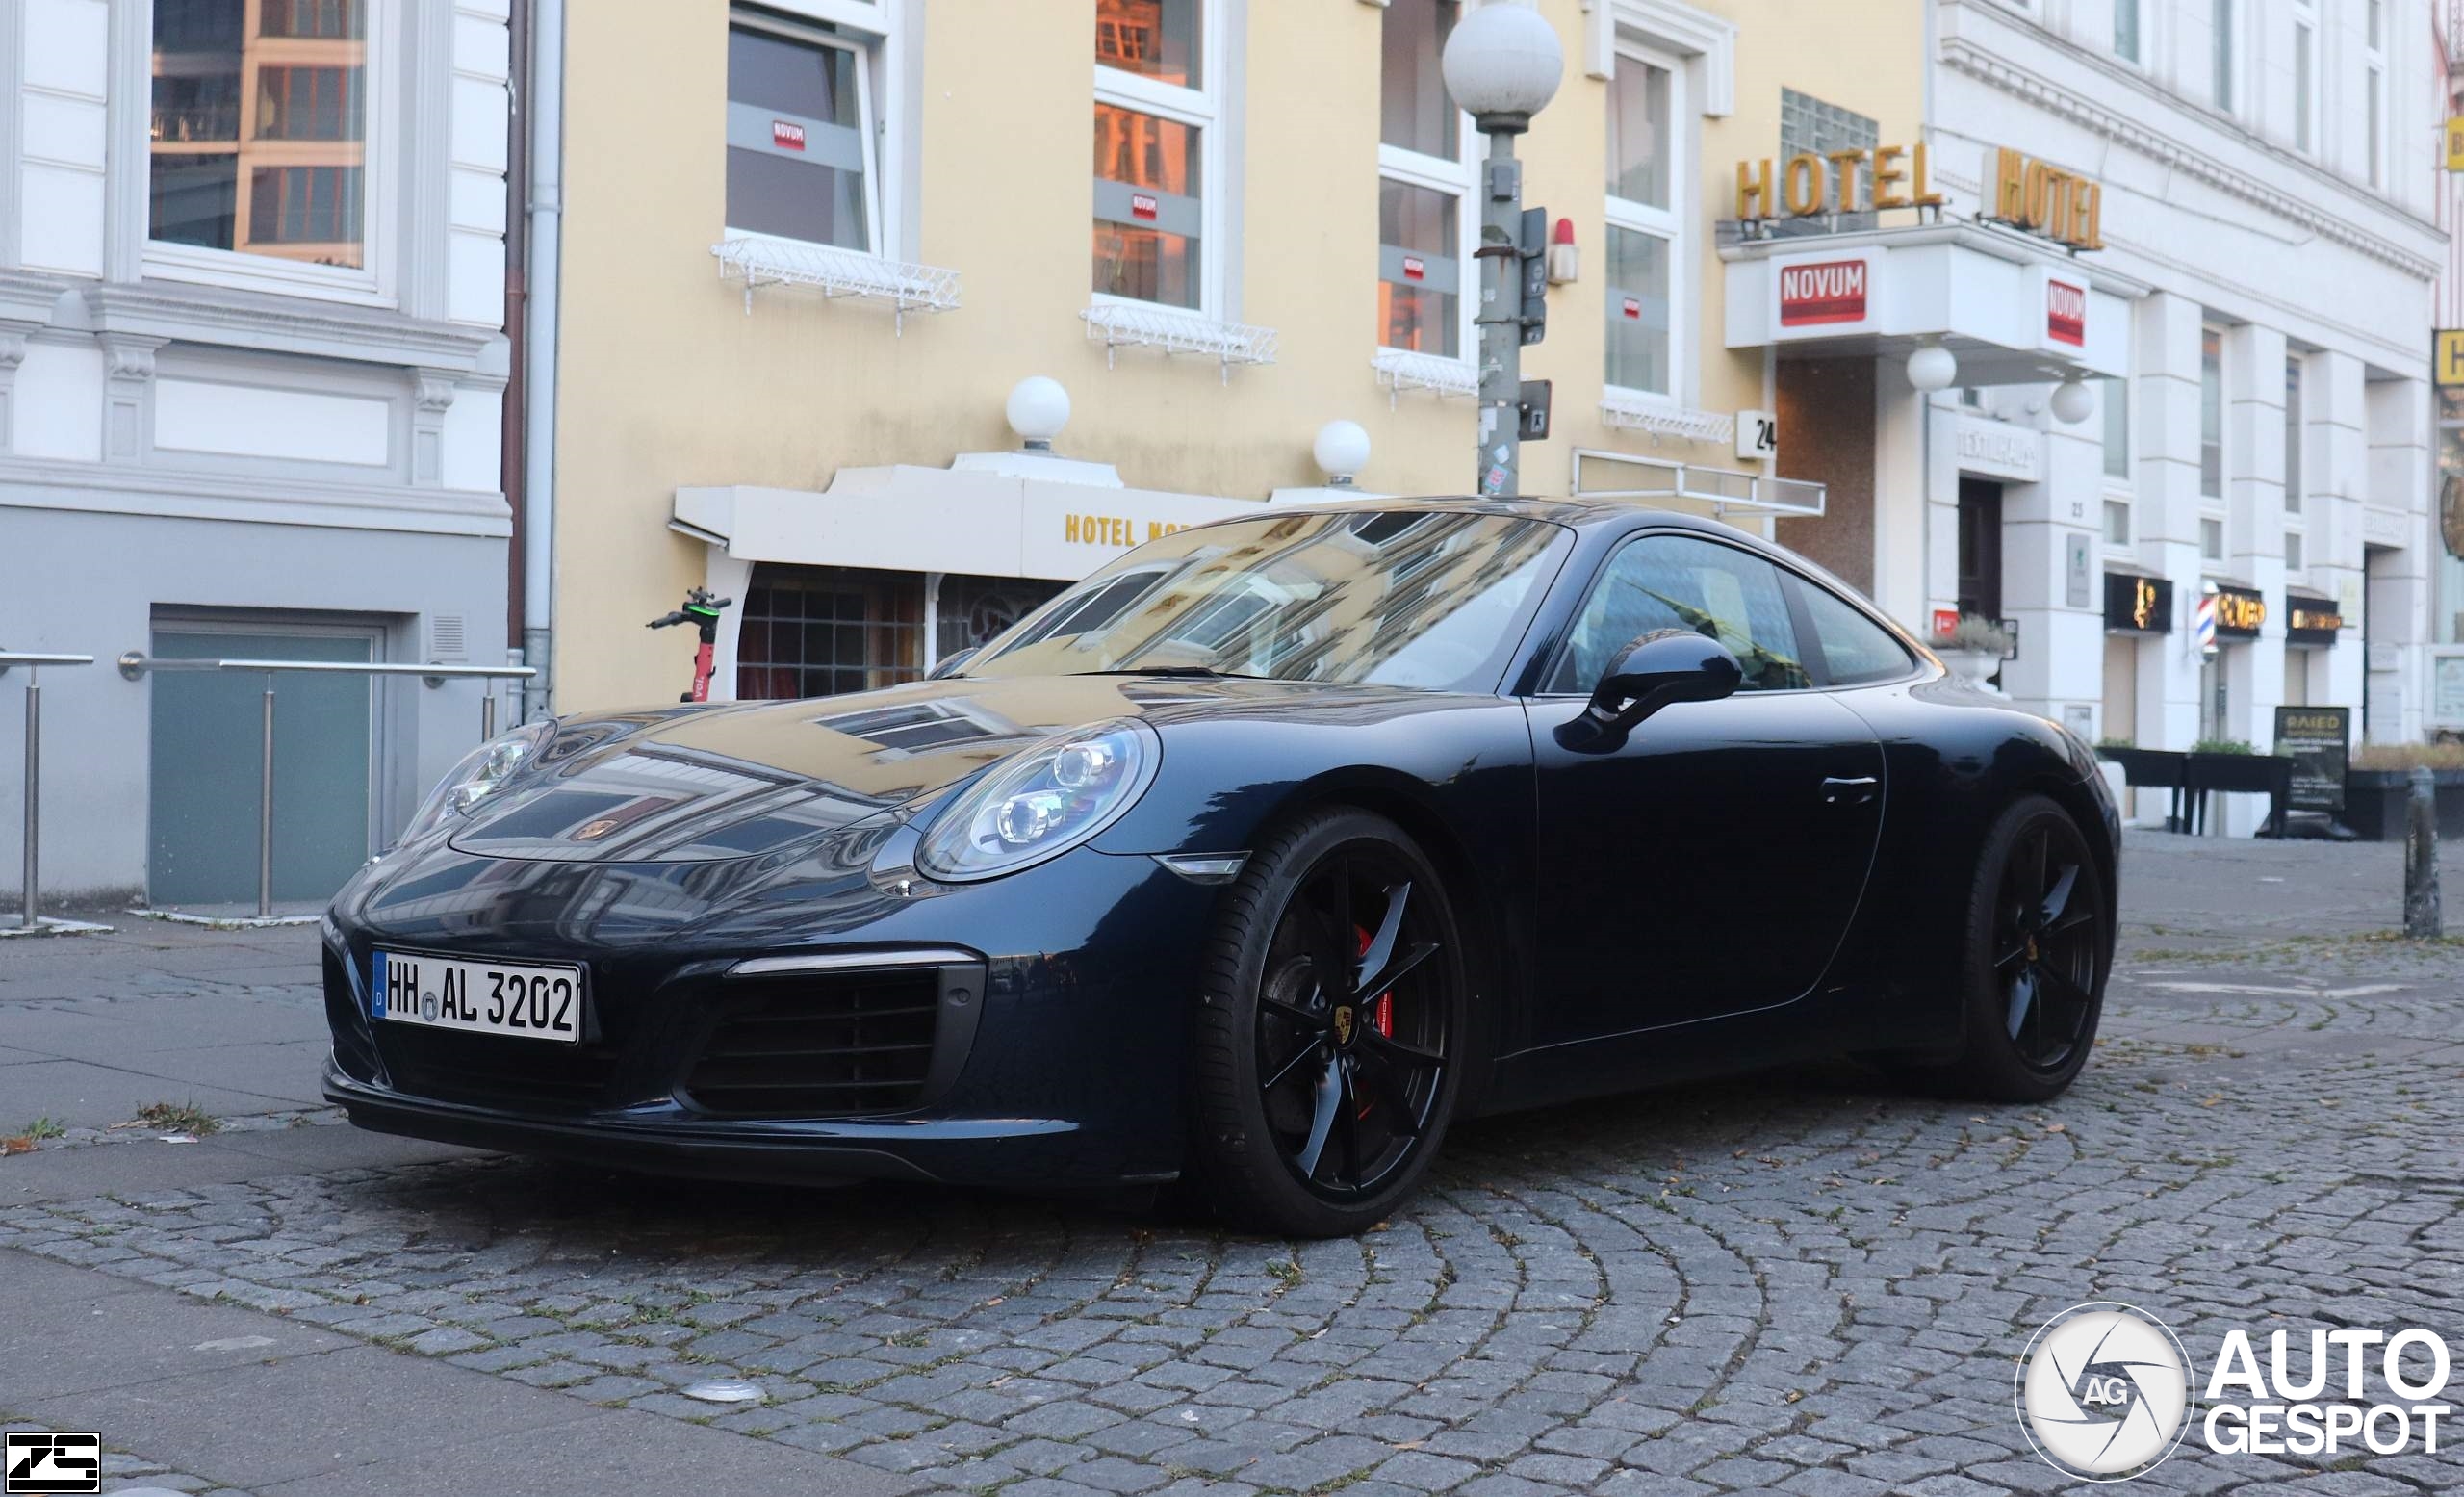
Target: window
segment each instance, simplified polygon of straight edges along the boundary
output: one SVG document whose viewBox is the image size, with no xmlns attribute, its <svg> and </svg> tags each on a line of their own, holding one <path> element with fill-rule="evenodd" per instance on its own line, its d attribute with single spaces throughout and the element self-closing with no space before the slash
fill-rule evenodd
<svg viewBox="0 0 2464 1497">
<path fill-rule="evenodd" d="M 2287 530 L 2284 536 L 2284 557 L 2286 570 L 2297 573 L 2305 570 L 2303 532 L 2297 530 Z"/>
<path fill-rule="evenodd" d="M 2297 150 L 2308 154 L 2316 149 L 2316 49 L 2315 29 L 2307 20 L 2296 19 L 2293 35 L 2293 69 L 2294 144 Z"/>
<path fill-rule="evenodd" d="M 2221 372 L 2221 330 L 2210 326 L 2202 330 L 2200 378 L 2200 494 L 2207 499 L 2220 502 L 2224 496 L 2222 452 L 2223 405 Z"/>
<path fill-rule="evenodd" d="M 2132 503 L 2128 500 L 2109 497 L 2103 501 L 2104 535 L 2107 546 L 2126 549 L 2131 543 Z"/>
<path fill-rule="evenodd" d="M 864 690 L 917 679 L 921 674 L 922 580 L 916 575 L 849 569 L 763 564 L 756 568 L 739 623 L 737 695 L 742 700 L 810 698 Z"/>
<path fill-rule="evenodd" d="M 729 39 L 726 204 L 728 231 L 767 235 L 874 253 L 879 247 L 867 58 L 858 39 L 828 25 L 791 21 L 741 7 L 732 14 Z"/>
<path fill-rule="evenodd" d="M 366 270 L 369 80 L 373 30 L 369 23 L 370 0 L 266 0 L 253 10 L 234 0 L 154 0 L 149 142 L 149 237 L 156 243 L 357 271 Z"/>
<path fill-rule="evenodd" d="M 1101 295 L 1196 310 L 1211 307 L 1210 266 L 1202 256 L 1209 226 L 1207 190 L 1214 176 L 1216 112 L 1205 55 L 1202 0 L 1099 0 L 1096 7 L 1093 159 L 1092 290 Z"/>
<path fill-rule="evenodd" d="M 2104 476 L 2109 479 L 2126 483 L 2132 478 L 2129 439 L 2129 387 L 2126 378 L 2106 377 L 2099 380 L 2102 422 L 2102 455 Z"/>
<path fill-rule="evenodd" d="M 2284 409 L 2284 478 L 2285 505 L 2289 514 L 2299 515 L 2303 503 L 2302 445 L 2301 361 L 2297 357 L 2288 357 L 2285 370 Z"/>
<path fill-rule="evenodd" d="M 1822 660 L 1826 681 L 1829 685 L 1850 685 L 1897 678 L 1912 669 L 1912 659 L 1890 633 L 1850 605 L 1818 585 L 1799 580 L 1796 584 Z"/>
<path fill-rule="evenodd" d="M 2368 47 L 2374 52 L 2381 51 L 2383 47 L 2383 0 L 2366 0 L 2366 39 Z"/>
<path fill-rule="evenodd" d="M 2224 558 L 2223 521 L 2213 517 L 2201 518 L 2199 526 L 2201 557 L 2206 561 L 2220 562 Z"/>
<path fill-rule="evenodd" d="M 1668 629 L 1688 630 L 1721 641 L 1736 655 L 1744 669 L 1743 690 L 1796 689 L 1809 684 L 1778 570 L 1763 559 L 1727 546 L 1687 536 L 1651 535 L 1629 542 L 1607 561 L 1578 617 L 1544 689 L 1551 694 L 1587 695 L 1625 647 L 1642 634 Z"/>
<path fill-rule="evenodd" d="M 2383 188 L 2386 184 L 2385 162 L 2384 70 L 2374 62 L 2366 73 L 2365 99 L 2366 122 L 2366 161 L 2367 180 L 2372 188 Z"/>
<path fill-rule="evenodd" d="M 1384 348 L 1452 357 L 1463 356 L 1468 334 L 1471 234 L 1477 228 L 1470 207 L 1474 170 L 1462 158 L 1461 116 L 1444 90 L 1438 64 L 1458 10 L 1453 0 L 1392 0 L 1383 14 L 1379 202 L 1378 342 Z"/>
<path fill-rule="evenodd" d="M 1782 89 L 1780 153 L 1783 161 L 1804 152 L 1826 157 L 1832 152 L 1869 151 L 1881 142 L 1879 121 L 1790 89 Z M 1781 235 L 1828 233 L 1835 222 L 1839 231 L 1863 231 L 1878 227 L 1878 216 L 1868 211 L 1828 217 L 1819 215 L 1777 221 L 1765 231 Z M 1856 201 L 1872 201 L 1870 162 L 1860 166 Z"/>
<path fill-rule="evenodd" d="M 2234 0 L 2211 0 L 2211 68 L 2212 101 L 2217 109 L 2229 113 L 2234 109 L 2236 49 L 2234 33 L 2235 19 Z"/>
<path fill-rule="evenodd" d="M 1683 73 L 1672 61 L 1622 46 L 1606 91 L 1605 383 L 1615 389 L 1675 399 L 1679 394 L 1677 374 L 1682 354 L 1682 327 L 1673 296 L 1682 250 L 1682 195 L 1679 179 L 1684 157 L 1674 133 L 1683 118 Z"/>
<path fill-rule="evenodd" d="M 2114 0 L 2114 32 L 2113 48 L 2118 57 L 2134 64 L 2143 64 L 2141 0 Z"/>
</svg>

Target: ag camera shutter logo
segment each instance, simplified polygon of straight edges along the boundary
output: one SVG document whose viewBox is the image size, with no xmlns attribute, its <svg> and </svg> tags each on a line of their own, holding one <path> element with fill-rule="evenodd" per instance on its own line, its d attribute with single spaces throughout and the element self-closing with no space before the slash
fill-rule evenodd
<svg viewBox="0 0 2464 1497">
<path fill-rule="evenodd" d="M 2020 1425 L 2040 1457 L 2063 1473 L 2089 1482 L 2116 1482 L 2138 1476 L 2161 1463 L 2178 1447 L 2189 1425 L 2192 1401 L 2189 1357 L 2177 1336 L 2159 1319 L 2129 1304 L 2095 1301 L 2065 1311 L 2038 1331 L 2021 1359 L 2014 1390 Z"/>
</svg>

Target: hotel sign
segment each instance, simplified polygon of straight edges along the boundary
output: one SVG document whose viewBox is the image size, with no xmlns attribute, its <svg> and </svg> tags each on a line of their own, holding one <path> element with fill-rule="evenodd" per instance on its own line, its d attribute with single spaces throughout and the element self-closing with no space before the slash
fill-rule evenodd
<svg viewBox="0 0 2464 1497">
<path fill-rule="evenodd" d="M 1784 327 L 1859 322 L 1865 320 L 1871 265 L 1861 257 L 1791 264 L 1779 270 L 1780 323 Z"/>
<path fill-rule="evenodd" d="M 1930 187 L 1928 147 L 1920 142 L 1912 148 L 1891 145 L 1791 155 L 1775 171 L 1773 158 L 1738 162 L 1735 174 L 1734 218 L 1749 223 L 1781 217 L 1798 218 L 1869 211 L 1940 206 L 1945 198 Z M 1870 175 L 1871 198 L 1861 196 L 1861 183 Z"/>
<path fill-rule="evenodd" d="M 1983 179 L 1989 191 L 1982 216 L 2053 240 L 2078 250 L 2101 249 L 2101 186 L 2093 180 L 2005 147 L 1988 147 Z"/>
<path fill-rule="evenodd" d="M 2172 583 L 2169 580 L 2118 572 L 2105 573 L 2104 626 L 2110 632 L 2161 634 L 2171 632 L 2172 607 Z"/>
</svg>

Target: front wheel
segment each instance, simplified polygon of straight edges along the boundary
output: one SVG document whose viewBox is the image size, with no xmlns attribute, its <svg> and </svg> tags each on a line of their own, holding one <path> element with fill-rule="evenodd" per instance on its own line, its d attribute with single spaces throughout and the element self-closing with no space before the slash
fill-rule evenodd
<svg viewBox="0 0 2464 1497">
<path fill-rule="evenodd" d="M 1194 1016 L 1190 1088 L 1194 1184 L 1218 1214 L 1245 1228 L 1311 1236 L 1348 1235 L 1376 1224 L 1416 1188 L 1439 1147 L 1454 1106 L 1468 1029 L 1467 971 L 1454 915 L 1435 868 L 1400 827 L 1364 811 L 1331 810 L 1305 816 L 1266 839 L 1226 895 L 1205 956 Z"/>
<path fill-rule="evenodd" d="M 1969 895 L 1959 968 L 1965 1037 L 1961 1055 L 1946 1065 L 1914 1069 L 1913 1078 L 1928 1090 L 1998 1101 L 2044 1101 L 2066 1091 L 2085 1064 L 2097 1031 L 2111 947 L 2100 870 L 2073 818 L 2047 796 L 2030 795 L 2010 806 L 1985 838 Z"/>
</svg>

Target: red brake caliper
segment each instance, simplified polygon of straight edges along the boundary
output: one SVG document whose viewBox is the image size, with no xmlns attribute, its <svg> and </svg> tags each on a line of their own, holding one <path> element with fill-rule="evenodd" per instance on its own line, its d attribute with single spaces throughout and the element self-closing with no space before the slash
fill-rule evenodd
<svg viewBox="0 0 2464 1497">
<path fill-rule="evenodd" d="M 1393 1032 L 1392 994 L 1391 990 L 1377 995 L 1369 1020 L 1381 1035 L 1391 1039 Z M 1365 956 L 1373 942 L 1372 934 L 1364 928 L 1356 927 L 1358 942 L 1356 955 Z M 1360 1119 L 1366 1119 L 1373 1104 L 1364 1104 L 1355 1116 Z"/>
</svg>

